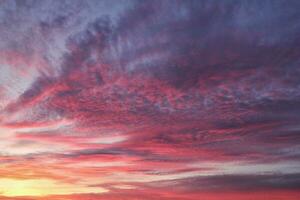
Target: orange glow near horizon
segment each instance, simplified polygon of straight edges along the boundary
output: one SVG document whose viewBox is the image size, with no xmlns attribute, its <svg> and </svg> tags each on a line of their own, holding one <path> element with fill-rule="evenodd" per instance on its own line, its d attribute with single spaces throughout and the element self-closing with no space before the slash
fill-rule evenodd
<svg viewBox="0 0 300 200">
<path fill-rule="evenodd" d="M 109 191 L 100 187 L 90 188 L 77 186 L 73 184 L 67 184 L 47 179 L 36 179 L 20 180 L 18 179 L 0 178 L 0 194 L 8 197 L 29 196 L 37 196 L 60 195 L 67 195 L 81 193 L 104 193 Z"/>
</svg>

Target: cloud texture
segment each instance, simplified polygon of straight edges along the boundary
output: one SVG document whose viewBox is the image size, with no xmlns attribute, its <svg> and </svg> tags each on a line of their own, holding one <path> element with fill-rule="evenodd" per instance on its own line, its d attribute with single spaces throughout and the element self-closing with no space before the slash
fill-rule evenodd
<svg viewBox="0 0 300 200">
<path fill-rule="evenodd" d="M 300 1 L 269 1 L 133 1 L 63 1 L 59 0 L 25 1 L 0 1 L 0 70 L 0 193 L 4 199 L 79 199 L 139 199 L 148 200 L 178 199 L 182 200 L 213 199 L 269 199 L 294 200 L 299 195 L 300 187 L 300 125 Z"/>
</svg>

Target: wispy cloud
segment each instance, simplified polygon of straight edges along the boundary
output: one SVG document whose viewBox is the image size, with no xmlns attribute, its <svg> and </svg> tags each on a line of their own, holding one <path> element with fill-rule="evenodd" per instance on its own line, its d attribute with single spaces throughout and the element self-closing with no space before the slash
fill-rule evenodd
<svg viewBox="0 0 300 200">
<path fill-rule="evenodd" d="M 12 199 L 86 199 L 90 198 L 105 199 L 190 199 L 285 199 L 294 200 L 299 193 L 299 165 L 300 148 L 299 143 L 300 101 L 299 60 L 300 28 L 299 1 L 265 1 L 110 1 L 17 1 L 0 1 L 0 37 L 4 39 L 0 43 L 0 192 L 1 196 L 29 196 Z"/>
</svg>

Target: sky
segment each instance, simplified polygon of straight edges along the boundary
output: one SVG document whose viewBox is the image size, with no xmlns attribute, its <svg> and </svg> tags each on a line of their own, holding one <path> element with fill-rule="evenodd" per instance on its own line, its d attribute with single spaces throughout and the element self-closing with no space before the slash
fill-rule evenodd
<svg viewBox="0 0 300 200">
<path fill-rule="evenodd" d="M 255 0 L 251 1 L 171 0 L 0 0 L 0 200 L 200 200 L 297 200 L 300 194 L 300 0 Z"/>
</svg>

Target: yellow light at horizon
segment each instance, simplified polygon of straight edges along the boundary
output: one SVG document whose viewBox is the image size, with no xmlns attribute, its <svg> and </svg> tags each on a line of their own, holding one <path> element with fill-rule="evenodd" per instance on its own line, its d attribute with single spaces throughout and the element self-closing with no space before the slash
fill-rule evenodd
<svg viewBox="0 0 300 200">
<path fill-rule="evenodd" d="M 24 179 L 24 180 L 4 178 L 0 178 L 0 194 L 8 197 L 27 196 L 36 196 L 59 195 L 65 195 L 79 193 L 101 193 L 108 192 L 108 190 L 99 187 L 95 188 L 91 188 L 83 186 L 73 185 L 64 183 L 60 183 L 49 179 Z"/>
</svg>

